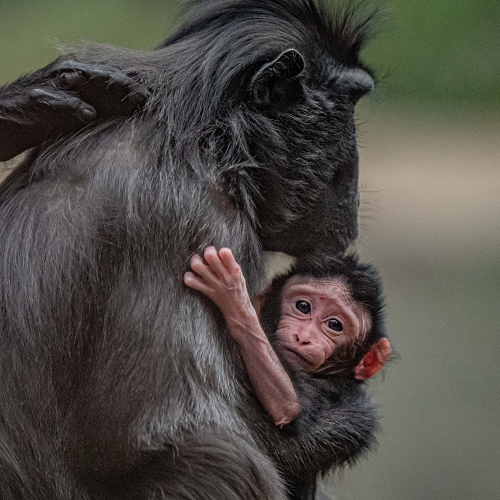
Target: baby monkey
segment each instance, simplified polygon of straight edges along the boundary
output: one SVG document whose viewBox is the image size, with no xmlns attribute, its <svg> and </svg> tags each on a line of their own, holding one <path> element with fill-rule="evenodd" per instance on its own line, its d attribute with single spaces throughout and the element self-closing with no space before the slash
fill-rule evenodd
<svg viewBox="0 0 500 500">
<path fill-rule="evenodd" d="M 321 254 L 304 261 L 304 258 L 291 273 L 274 280 L 266 292 L 258 298 L 256 307 L 252 304 L 241 269 L 229 248 L 222 248 L 219 252 L 212 245 L 204 251 L 204 260 L 196 254 L 191 260 L 191 271 L 184 274 L 185 285 L 201 292 L 213 301 L 221 310 L 232 337 L 236 342 L 258 399 L 277 425 L 282 426 L 292 421 L 300 412 L 299 399 L 286 369 L 303 371 L 318 377 L 349 377 L 361 381 L 368 379 L 383 367 L 391 351 L 389 342 L 385 336 L 383 317 L 383 303 L 380 279 L 373 266 L 359 263 L 355 256 L 341 258 Z"/>
</svg>

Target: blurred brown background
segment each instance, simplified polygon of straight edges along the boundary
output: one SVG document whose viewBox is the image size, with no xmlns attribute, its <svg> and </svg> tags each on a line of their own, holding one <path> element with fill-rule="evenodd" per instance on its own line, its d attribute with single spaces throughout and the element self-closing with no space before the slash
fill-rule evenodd
<svg viewBox="0 0 500 500">
<path fill-rule="evenodd" d="M 342 500 L 499 500 L 500 494 L 500 293 L 500 4 L 497 0 L 385 0 L 384 31 L 366 51 L 366 58 L 385 76 L 374 95 L 361 104 L 358 111 L 363 197 L 360 245 L 362 255 L 379 267 L 386 283 L 389 335 L 401 358 L 390 365 L 385 374 L 370 383 L 370 389 L 381 410 L 381 430 L 377 451 L 335 480 L 337 496 Z M 87 39 L 136 48 L 152 48 L 164 38 L 175 24 L 178 3 L 165 0 L 79 0 L 1 0 L 0 5 L 0 86 L 51 61 L 56 56 L 55 43 Z"/>
</svg>

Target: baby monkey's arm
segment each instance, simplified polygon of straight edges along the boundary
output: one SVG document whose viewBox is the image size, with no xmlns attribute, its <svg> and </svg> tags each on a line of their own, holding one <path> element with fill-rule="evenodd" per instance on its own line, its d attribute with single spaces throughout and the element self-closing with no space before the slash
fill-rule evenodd
<svg viewBox="0 0 500 500">
<path fill-rule="evenodd" d="M 218 253 L 214 246 L 210 246 L 204 251 L 205 264 L 199 255 L 194 255 L 191 260 L 191 267 L 194 272 L 187 272 L 183 278 L 186 285 L 201 292 L 212 300 L 221 309 L 231 334 L 238 346 L 252 384 L 260 402 L 273 419 L 276 425 L 284 425 L 292 421 L 300 411 L 300 406 L 296 392 L 290 379 L 270 344 L 261 326 L 256 312 L 249 297 L 244 276 L 230 249 L 222 248 Z"/>
</svg>

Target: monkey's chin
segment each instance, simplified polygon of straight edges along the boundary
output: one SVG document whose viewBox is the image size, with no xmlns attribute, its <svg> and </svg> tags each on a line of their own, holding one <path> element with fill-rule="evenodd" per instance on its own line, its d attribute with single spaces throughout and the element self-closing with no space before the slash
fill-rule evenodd
<svg viewBox="0 0 500 500">
<path fill-rule="evenodd" d="M 304 357 L 292 349 L 284 345 L 283 344 L 284 356 L 293 366 L 299 366 L 303 370 L 310 373 L 315 372 L 316 370 L 314 365 Z"/>
</svg>

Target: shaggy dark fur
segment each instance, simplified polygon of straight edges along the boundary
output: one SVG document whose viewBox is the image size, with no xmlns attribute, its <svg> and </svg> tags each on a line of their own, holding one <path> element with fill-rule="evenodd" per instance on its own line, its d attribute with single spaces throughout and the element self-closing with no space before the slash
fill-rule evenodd
<svg viewBox="0 0 500 500">
<path fill-rule="evenodd" d="M 191 256 L 210 244 L 230 247 L 243 268 L 251 295 L 262 285 L 263 249 L 282 251 L 299 256 L 322 245 L 342 252 L 357 235 L 357 159 L 353 104 L 372 87 L 357 54 L 365 38 L 366 21 L 349 12 L 333 16 L 308 0 L 223 0 L 200 2 L 181 30 L 156 51 L 140 52 L 105 46 L 87 46 L 69 53 L 67 58 L 79 63 L 116 68 L 144 84 L 152 93 L 144 111 L 129 118 L 104 119 L 97 125 L 42 150 L 41 154 L 15 170 L 0 188 L 0 381 L 0 498 L 9 500 L 212 499 L 276 500 L 284 497 L 283 477 L 293 498 L 312 498 L 317 473 L 352 461 L 371 444 L 376 418 L 362 387 L 350 380 L 334 384 L 297 376 L 297 389 L 308 409 L 287 429 L 277 429 L 251 393 L 244 369 L 219 313 L 211 303 L 184 286 L 182 277 Z"/>
</svg>

